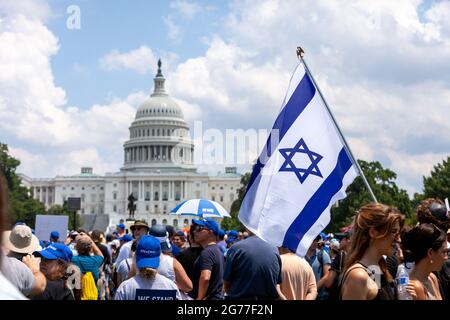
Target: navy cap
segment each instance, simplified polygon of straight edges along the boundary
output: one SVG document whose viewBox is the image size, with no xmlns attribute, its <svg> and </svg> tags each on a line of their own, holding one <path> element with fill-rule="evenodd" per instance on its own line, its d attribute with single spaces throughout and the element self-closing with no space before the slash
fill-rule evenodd
<svg viewBox="0 0 450 320">
<path fill-rule="evenodd" d="M 164 253 L 172 252 L 172 247 L 169 240 L 169 233 L 166 228 L 166 226 L 159 224 L 153 224 L 148 233 L 160 241 L 161 249 Z"/>
<path fill-rule="evenodd" d="M 52 260 L 61 259 L 66 261 L 70 261 L 72 258 L 72 252 L 69 247 L 63 244 L 59 243 L 52 243 L 43 250 L 33 252 L 33 255 L 38 257 L 42 257 L 47 260 Z"/>
<path fill-rule="evenodd" d="M 136 264 L 139 269 L 144 268 L 151 268 L 155 269 L 159 268 L 161 251 L 160 241 L 154 237 L 150 235 L 145 235 L 140 238 L 137 246 L 135 254 L 136 258 Z"/>
<path fill-rule="evenodd" d="M 52 231 L 50 234 L 50 238 L 57 239 L 59 239 L 60 236 L 58 231 Z"/>
<path fill-rule="evenodd" d="M 429 209 L 432 215 L 437 219 L 441 221 L 446 221 L 448 218 L 447 214 L 447 210 L 446 206 L 438 202 L 434 202 L 430 204 Z"/>
<path fill-rule="evenodd" d="M 334 237 L 339 240 L 341 240 L 345 238 L 351 238 L 352 234 L 353 233 L 351 229 L 345 232 L 342 232 L 334 233 Z"/>
<path fill-rule="evenodd" d="M 218 235 L 220 230 L 219 226 L 217 222 L 211 218 L 204 218 L 203 220 L 199 220 L 193 219 L 192 221 L 195 225 L 199 225 L 204 227 L 212 231 L 216 235 Z"/>
</svg>

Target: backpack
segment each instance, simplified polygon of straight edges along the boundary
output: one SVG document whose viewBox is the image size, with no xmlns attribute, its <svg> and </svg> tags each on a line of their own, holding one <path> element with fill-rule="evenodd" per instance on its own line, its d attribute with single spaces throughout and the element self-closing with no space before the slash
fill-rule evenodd
<svg viewBox="0 0 450 320">
<path fill-rule="evenodd" d="M 87 272 L 82 276 L 81 285 L 81 300 L 97 300 L 98 298 L 98 292 L 92 272 Z"/>
</svg>

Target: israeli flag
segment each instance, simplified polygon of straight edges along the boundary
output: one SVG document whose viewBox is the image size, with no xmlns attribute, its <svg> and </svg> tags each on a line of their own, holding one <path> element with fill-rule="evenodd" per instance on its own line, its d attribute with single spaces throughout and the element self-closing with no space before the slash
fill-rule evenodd
<svg viewBox="0 0 450 320">
<path fill-rule="evenodd" d="M 346 197 L 345 190 L 358 174 L 357 170 L 339 133 L 315 86 L 306 72 L 303 64 L 299 64 L 292 76 L 286 96 L 267 142 L 253 170 L 238 216 L 241 222 L 260 238 L 276 246 L 281 246 L 291 249 L 299 255 L 304 256 L 315 237 L 330 223 L 330 208 L 336 201 Z"/>
</svg>

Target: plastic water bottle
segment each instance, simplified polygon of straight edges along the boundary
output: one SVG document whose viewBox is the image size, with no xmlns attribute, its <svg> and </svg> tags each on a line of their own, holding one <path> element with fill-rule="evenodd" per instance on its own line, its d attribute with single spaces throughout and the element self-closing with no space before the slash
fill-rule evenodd
<svg viewBox="0 0 450 320">
<path fill-rule="evenodd" d="M 411 295 L 406 289 L 407 284 L 408 286 L 409 280 L 409 276 L 403 264 L 400 264 L 398 267 L 396 278 L 398 300 L 413 300 Z"/>
</svg>

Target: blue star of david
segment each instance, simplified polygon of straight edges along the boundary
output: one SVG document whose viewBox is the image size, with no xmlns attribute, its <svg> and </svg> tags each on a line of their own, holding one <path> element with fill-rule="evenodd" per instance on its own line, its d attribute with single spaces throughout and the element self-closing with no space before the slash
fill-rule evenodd
<svg viewBox="0 0 450 320">
<path fill-rule="evenodd" d="M 288 148 L 280 149 L 279 151 L 285 159 L 285 161 L 282 165 L 279 171 L 290 172 L 294 172 L 301 183 L 305 181 L 309 175 L 315 175 L 319 177 L 324 178 L 323 177 L 318 167 L 318 164 L 323 157 L 319 154 L 310 150 L 302 138 L 301 138 L 297 144 L 292 148 Z M 292 160 L 296 153 L 303 153 L 307 155 L 311 161 L 311 163 L 308 168 L 297 168 Z"/>
</svg>

